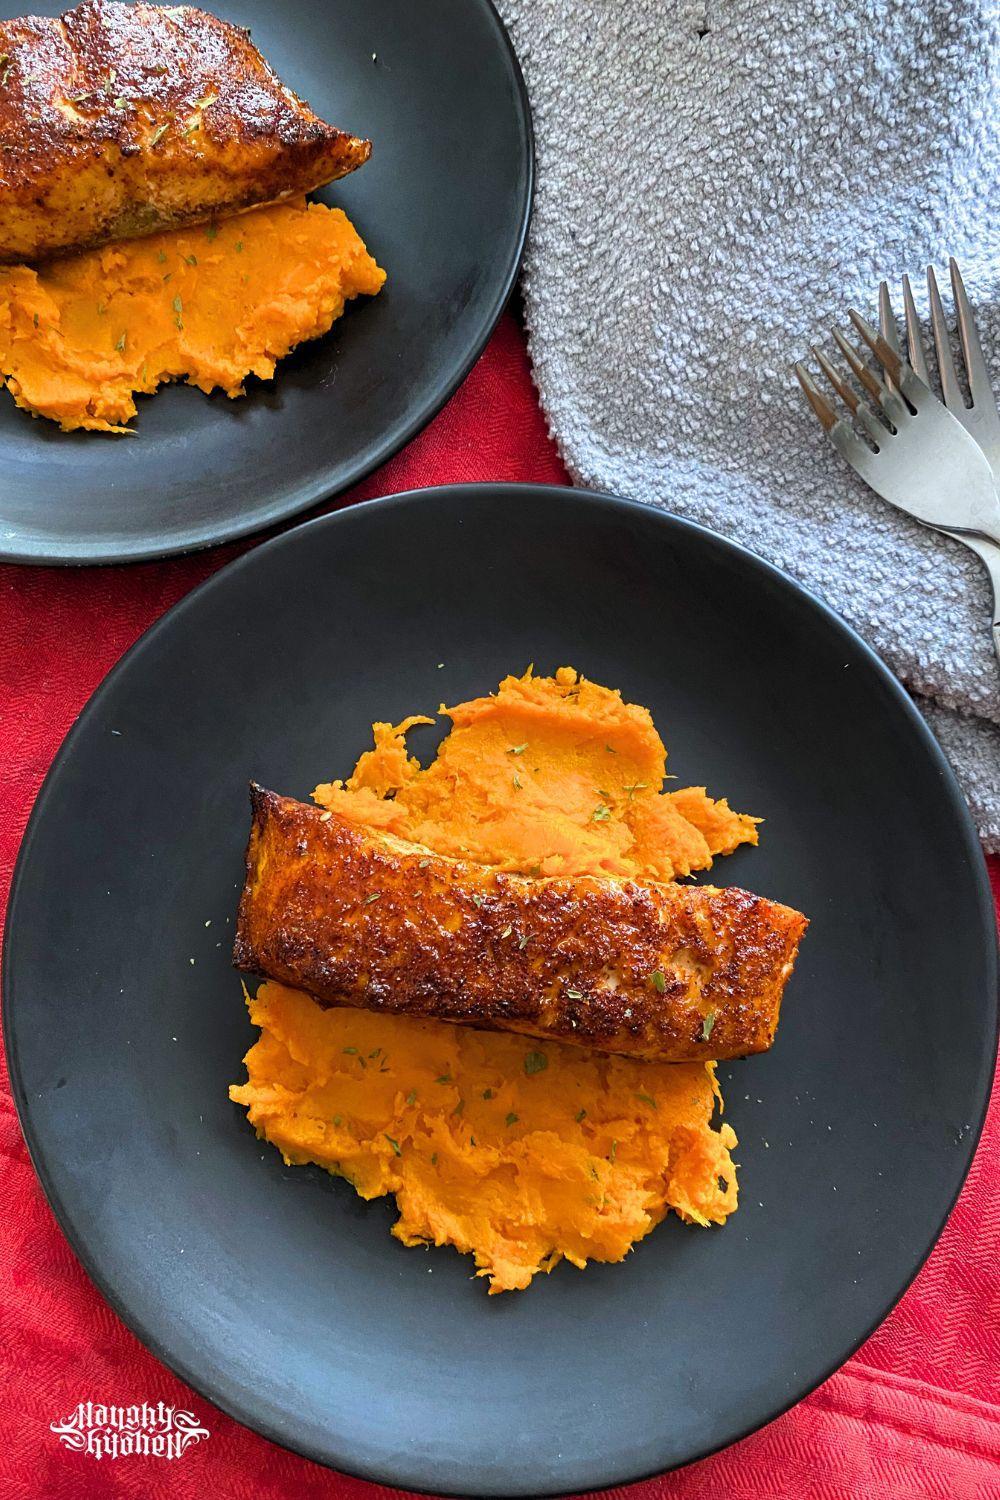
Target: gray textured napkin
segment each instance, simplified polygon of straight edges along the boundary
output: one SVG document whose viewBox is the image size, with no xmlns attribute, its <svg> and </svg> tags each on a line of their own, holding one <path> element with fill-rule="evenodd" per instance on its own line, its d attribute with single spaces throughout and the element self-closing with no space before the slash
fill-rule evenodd
<svg viewBox="0 0 1000 1500">
<path fill-rule="evenodd" d="M 736 539 L 797 577 L 849 620 L 912 690 L 959 775 L 987 848 L 1000 848 L 1000 677 L 988 634 L 990 603 L 985 573 L 968 549 L 920 528 L 874 497 L 837 457 L 798 394 L 789 366 L 813 340 L 831 348 L 827 328 L 853 304 L 875 319 L 878 282 L 957 256 L 979 320 L 989 367 L 1000 377 L 1000 9 L 993 0 L 625 0 L 499 0 L 528 80 L 537 136 L 538 189 L 523 284 L 534 373 L 549 423 L 575 480 L 688 515 Z"/>
</svg>

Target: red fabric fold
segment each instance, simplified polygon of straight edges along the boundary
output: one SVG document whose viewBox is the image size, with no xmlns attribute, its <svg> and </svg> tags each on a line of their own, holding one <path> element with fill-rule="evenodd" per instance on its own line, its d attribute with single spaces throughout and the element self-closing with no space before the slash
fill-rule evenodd
<svg viewBox="0 0 1000 1500">
<path fill-rule="evenodd" d="M 100 1298 L 75 1260 L 43 1199 L 16 1121 L 5 1064 L 0 1072 L 0 1176 L 6 1230 L 0 1241 L 0 1434 L 0 1497 L 53 1500 L 118 1497 L 122 1500 L 192 1500 L 253 1495 L 256 1500 L 347 1500 L 381 1493 L 376 1487 L 336 1475 L 273 1446 L 212 1408 L 148 1354 Z M 946 1497 L 950 1500 L 1000 1500 L 1000 1107 L 995 1094 L 970 1177 L 939 1244 L 899 1306 L 844 1369 L 785 1416 L 726 1452 L 679 1472 L 619 1492 L 634 1500 L 771 1500 L 824 1500 Z M 163 610 L 253 541 L 188 558 L 124 568 L 75 570 L 0 567 L 0 903 L 5 904 L 13 862 L 37 789 L 61 741 L 91 693 L 121 654 Z M 402 454 L 335 505 L 403 489 L 456 481 L 504 480 L 564 483 L 567 478 L 538 409 L 520 329 L 508 314 L 469 378 L 445 409 Z M 193 1411 L 212 1434 L 176 1461 L 138 1456 L 99 1461 L 59 1445 L 49 1423 L 65 1418 L 81 1399 L 126 1405 L 161 1401 Z M 1000 907 L 1000 859 L 990 869 Z"/>
</svg>

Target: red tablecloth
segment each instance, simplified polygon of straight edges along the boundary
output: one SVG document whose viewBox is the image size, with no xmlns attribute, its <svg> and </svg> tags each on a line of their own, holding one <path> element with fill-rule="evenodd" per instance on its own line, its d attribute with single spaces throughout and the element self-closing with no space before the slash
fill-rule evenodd
<svg viewBox="0 0 1000 1500">
<path fill-rule="evenodd" d="M 292 1500 L 374 1496 L 375 1488 L 324 1470 L 269 1444 L 209 1406 L 148 1354 L 105 1305 L 76 1262 L 41 1195 L 19 1130 L 4 1069 L 0 1082 L 0 1152 L 4 1232 L 0 1240 L 0 1500 L 81 1500 L 85 1497 Z M 630 1490 L 630 1500 L 711 1500 L 946 1497 L 950 1500 L 1000 1500 L 1000 1107 L 995 1099 L 971 1175 L 938 1247 L 900 1305 L 845 1368 L 783 1418 L 719 1456 Z M 75 571 L 0 567 L 0 903 L 5 903 L 11 869 L 34 796 L 58 746 L 93 689 L 140 632 L 186 591 L 242 549 L 231 547 L 189 559 L 124 568 Z M 343 501 L 445 481 L 502 480 L 565 482 L 566 477 L 539 412 L 518 325 L 508 316 L 464 386 L 434 422 L 406 451 Z M 61 1447 L 48 1425 L 67 1416 L 81 1400 L 127 1405 L 161 1400 L 194 1411 L 212 1435 L 176 1460 L 134 1457 L 102 1460 Z M 1000 860 L 991 869 L 1000 902 Z"/>
</svg>

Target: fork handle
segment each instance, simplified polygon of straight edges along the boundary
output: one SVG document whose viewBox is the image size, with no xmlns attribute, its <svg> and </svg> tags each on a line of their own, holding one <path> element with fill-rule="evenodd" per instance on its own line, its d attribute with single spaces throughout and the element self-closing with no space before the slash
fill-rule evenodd
<svg viewBox="0 0 1000 1500">
<path fill-rule="evenodd" d="M 991 581 L 992 595 L 992 638 L 998 661 L 1000 661 L 1000 545 L 966 533 L 955 533 L 942 528 L 946 534 L 965 544 L 979 555 L 985 566 Z"/>
</svg>

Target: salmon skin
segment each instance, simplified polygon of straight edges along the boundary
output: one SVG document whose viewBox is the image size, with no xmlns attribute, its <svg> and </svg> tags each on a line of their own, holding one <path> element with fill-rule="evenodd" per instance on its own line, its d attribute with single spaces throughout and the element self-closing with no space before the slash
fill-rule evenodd
<svg viewBox="0 0 1000 1500">
<path fill-rule="evenodd" d="M 24 17 L 0 23 L 0 262 L 29 262 L 210 218 L 312 190 L 355 169 L 368 159 L 372 144 L 326 124 L 277 78 L 243 29 L 188 6 L 133 5 L 87 0 L 59 18 Z"/>
<path fill-rule="evenodd" d="M 441 856 L 392 836 L 359 828 L 338 815 L 251 785 L 252 822 L 234 948 L 234 966 L 307 991 L 322 1003 L 508 1031 L 649 1060 L 683 1061 L 731 1058 L 768 1049 L 773 1040 L 784 988 L 808 920 L 796 911 L 737 888 L 648 884 L 609 877 L 532 879 Z"/>
</svg>

